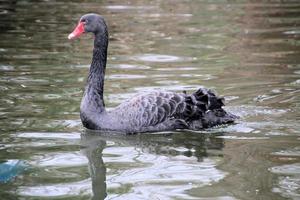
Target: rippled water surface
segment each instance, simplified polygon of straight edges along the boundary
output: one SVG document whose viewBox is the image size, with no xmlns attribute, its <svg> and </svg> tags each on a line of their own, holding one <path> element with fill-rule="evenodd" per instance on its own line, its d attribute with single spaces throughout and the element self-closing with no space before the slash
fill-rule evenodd
<svg viewBox="0 0 300 200">
<path fill-rule="evenodd" d="M 251 199 L 300 199 L 300 17 L 300 2 L 296 0 L 279 1 L 223 0 L 180 1 L 176 0 L 138 1 L 40 1 L 7 1 L 0 3 L 0 163 L 0 195 L 2 199 L 127 199 L 217 199 L 222 200 Z M 108 133 L 90 132 L 83 128 L 79 119 L 79 107 L 91 57 L 93 36 L 87 35 L 75 41 L 68 41 L 67 36 L 74 27 L 79 17 L 88 12 L 100 13 L 106 18 L 110 33 L 110 44 L 105 89 L 105 99 L 107 107 L 113 107 L 138 92 L 162 89 L 180 92 L 184 90 L 191 92 L 201 86 L 212 88 L 225 97 L 227 102 L 227 109 L 241 117 L 237 124 L 197 132 L 185 131 L 125 136 Z"/>
</svg>

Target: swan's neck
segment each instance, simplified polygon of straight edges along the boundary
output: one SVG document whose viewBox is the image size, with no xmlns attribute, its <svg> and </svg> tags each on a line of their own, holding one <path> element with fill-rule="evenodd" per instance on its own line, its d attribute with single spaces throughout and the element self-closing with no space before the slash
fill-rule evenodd
<svg viewBox="0 0 300 200">
<path fill-rule="evenodd" d="M 90 111 L 97 112 L 102 112 L 105 110 L 105 106 L 103 97 L 104 87 L 104 81 L 106 65 L 107 57 L 107 53 L 108 41 L 107 34 L 105 34 L 97 35 L 96 33 L 95 38 L 94 45 L 92 62 L 91 64 L 87 82 L 87 85 L 85 93 L 85 97 L 88 101 L 88 106 Z"/>
</svg>

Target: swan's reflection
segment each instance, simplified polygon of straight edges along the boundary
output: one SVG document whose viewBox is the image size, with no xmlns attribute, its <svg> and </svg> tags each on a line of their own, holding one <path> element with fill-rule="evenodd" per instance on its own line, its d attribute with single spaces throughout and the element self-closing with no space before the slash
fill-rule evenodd
<svg viewBox="0 0 300 200">
<path fill-rule="evenodd" d="M 129 153 L 121 149 L 131 147 L 140 153 L 131 156 L 128 160 L 117 162 L 117 167 L 121 163 L 125 163 L 131 159 L 138 163 L 147 164 L 145 170 L 139 166 L 134 169 L 130 166 L 125 169 L 121 169 L 122 173 L 114 173 L 113 178 L 119 185 L 123 184 L 132 186 L 132 190 L 136 189 L 137 182 L 142 183 L 153 180 L 157 184 L 161 177 L 168 175 L 168 179 L 161 178 L 166 182 L 174 180 L 180 182 L 189 181 L 193 182 L 193 180 L 185 180 L 195 176 L 194 181 L 198 179 L 203 179 L 203 176 L 209 176 L 206 181 L 217 181 L 224 177 L 222 172 L 216 172 L 215 165 L 204 165 L 205 170 L 210 167 L 213 167 L 215 171 L 207 172 L 217 176 L 216 180 L 211 180 L 212 175 L 203 175 L 199 169 L 206 158 L 213 156 L 217 157 L 222 156 L 223 139 L 210 135 L 195 133 L 184 132 L 176 133 L 157 134 L 125 135 L 112 135 L 108 133 L 103 133 L 87 131 L 81 135 L 81 142 L 83 147 L 82 151 L 88 159 L 89 163 L 89 169 L 92 181 L 93 200 L 105 199 L 107 196 L 107 187 L 110 194 L 113 190 L 106 186 L 106 179 L 108 179 L 107 184 L 113 183 L 110 179 L 112 171 L 116 170 L 111 166 L 116 159 L 110 161 L 106 153 L 111 156 L 110 148 L 118 149 L 118 153 L 123 154 Z M 152 163 L 154 159 L 149 159 L 151 156 L 156 158 L 161 157 L 166 157 L 172 159 L 166 170 L 159 166 L 167 163 Z M 179 173 L 189 173 L 189 169 L 191 174 L 181 174 L 173 176 L 172 171 L 168 171 L 170 167 L 175 168 L 180 167 Z M 158 166 L 153 169 L 149 170 L 149 164 Z M 127 168 L 132 171 L 125 176 Z M 154 177 L 146 173 L 155 173 Z M 193 171 L 196 165 L 198 171 Z M 181 179 L 177 176 L 188 177 Z M 108 167 L 109 175 L 106 174 Z M 124 176 L 121 178 L 115 178 L 119 176 Z M 109 167 L 104 166 L 108 164 Z M 118 196 L 120 198 L 126 198 Z M 104 156 L 105 163 L 103 160 Z M 191 167 L 192 160 L 193 162 Z"/>
<path fill-rule="evenodd" d="M 106 189 L 106 169 L 102 156 L 103 149 L 105 148 L 106 144 L 106 140 L 102 139 L 102 137 L 96 138 L 93 136 L 87 133 L 82 135 L 82 145 L 84 145 L 83 153 L 85 154 L 88 159 L 89 164 L 88 165 L 92 181 L 92 187 L 93 197 L 92 199 L 98 200 L 103 199 L 107 196 Z"/>
</svg>

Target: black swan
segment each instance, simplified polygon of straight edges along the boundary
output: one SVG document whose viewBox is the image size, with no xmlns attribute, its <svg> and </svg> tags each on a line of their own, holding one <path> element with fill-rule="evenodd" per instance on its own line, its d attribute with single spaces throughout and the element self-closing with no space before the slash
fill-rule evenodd
<svg viewBox="0 0 300 200">
<path fill-rule="evenodd" d="M 201 88 L 191 94 L 186 94 L 186 92 L 179 93 L 164 91 L 156 91 L 139 94 L 121 104 L 112 110 L 106 112 L 103 96 L 104 80 L 107 58 L 108 36 L 107 26 L 103 17 L 97 14 L 87 14 L 81 17 L 78 24 L 72 33 L 67 37 L 71 39 L 75 38 L 84 33 L 92 32 L 95 36 L 94 41 L 94 45 L 92 61 L 83 98 L 80 107 L 80 115 L 83 126 L 89 129 L 98 130 L 114 131 L 128 133 L 164 131 L 179 129 L 188 129 L 197 130 L 212 127 L 218 125 L 232 123 L 238 117 L 225 111 L 222 107 L 225 99 L 217 97 L 210 89 Z"/>
</svg>

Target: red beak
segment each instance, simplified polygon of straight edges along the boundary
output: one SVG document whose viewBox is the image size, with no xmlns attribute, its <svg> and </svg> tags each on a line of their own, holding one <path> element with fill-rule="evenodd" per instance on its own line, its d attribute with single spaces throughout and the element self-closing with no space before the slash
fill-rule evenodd
<svg viewBox="0 0 300 200">
<path fill-rule="evenodd" d="M 80 36 L 83 32 L 84 34 L 84 24 L 83 22 L 79 22 L 77 26 L 76 27 L 73 32 L 68 35 L 68 39 L 73 39 Z"/>
</svg>

